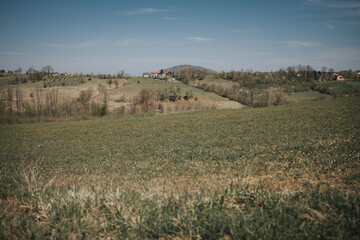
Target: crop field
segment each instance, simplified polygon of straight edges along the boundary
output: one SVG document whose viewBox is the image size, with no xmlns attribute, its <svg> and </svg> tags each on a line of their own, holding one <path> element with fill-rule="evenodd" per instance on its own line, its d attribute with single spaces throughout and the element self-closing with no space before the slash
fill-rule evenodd
<svg viewBox="0 0 360 240">
<path fill-rule="evenodd" d="M 0 239 L 7 239 L 172 239 L 360 239 L 360 96 L 312 101 L 305 101 L 277 107 L 220 110 L 140 117 L 134 116 L 83 121 L 33 124 L 1 125 L 0 131 Z"/>
</svg>

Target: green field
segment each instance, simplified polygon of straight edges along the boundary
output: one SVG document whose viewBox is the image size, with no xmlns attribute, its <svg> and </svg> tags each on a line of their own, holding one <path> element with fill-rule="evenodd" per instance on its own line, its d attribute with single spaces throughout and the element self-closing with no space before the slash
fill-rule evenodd
<svg viewBox="0 0 360 240">
<path fill-rule="evenodd" d="M 239 239 L 360 239 L 360 227 L 360 97 L 350 97 L 297 103 L 276 107 L 234 110 L 217 110 L 146 117 L 130 117 L 99 119 L 86 121 L 7 125 L 0 126 L 0 239 L 53 239 L 57 238 L 88 239 Z"/>
<path fill-rule="evenodd" d="M 294 103 L 298 104 L 299 103 L 305 101 L 310 101 L 321 100 L 331 97 L 327 95 L 320 93 L 316 91 L 307 91 L 303 92 L 289 93 L 289 103 L 293 104 Z"/>
</svg>

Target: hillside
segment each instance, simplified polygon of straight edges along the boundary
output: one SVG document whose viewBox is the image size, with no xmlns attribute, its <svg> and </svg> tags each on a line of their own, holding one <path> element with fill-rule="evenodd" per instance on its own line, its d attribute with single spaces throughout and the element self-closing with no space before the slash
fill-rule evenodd
<svg viewBox="0 0 360 240">
<path fill-rule="evenodd" d="M 166 73 L 168 71 L 177 73 L 178 72 L 182 69 L 193 68 L 197 70 L 205 71 L 203 70 L 205 70 L 210 73 L 217 72 L 211 69 L 199 66 L 187 65 L 177 65 L 179 66 L 174 66 L 169 68 L 163 69 Z"/>
<path fill-rule="evenodd" d="M 84 121 L 0 126 L 0 222 L 0 239 L 92 238 L 111 239 L 219 239 L 357 239 L 359 235 L 359 197 L 360 111 L 359 97 L 348 97 L 266 108 L 235 110 L 218 110 L 147 117 L 130 117 Z"/>
</svg>

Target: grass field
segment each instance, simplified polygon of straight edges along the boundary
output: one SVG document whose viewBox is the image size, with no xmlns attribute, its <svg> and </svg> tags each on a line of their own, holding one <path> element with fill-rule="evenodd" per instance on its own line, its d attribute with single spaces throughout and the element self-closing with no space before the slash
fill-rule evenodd
<svg viewBox="0 0 360 240">
<path fill-rule="evenodd" d="M 316 91 L 307 91 L 303 92 L 289 93 L 289 103 L 294 104 L 292 103 L 297 103 L 295 104 L 305 101 L 311 101 L 325 99 L 331 97 L 327 95 L 320 93 Z"/>
<path fill-rule="evenodd" d="M 358 239 L 360 235 L 360 180 L 360 97 L 351 97 L 290 104 L 285 106 L 254 109 L 230 110 L 218 110 L 146 117 L 130 117 L 71 122 L 9 125 L 0 127 L 0 238 L 41 239 L 61 238 L 188 239 Z"/>
</svg>

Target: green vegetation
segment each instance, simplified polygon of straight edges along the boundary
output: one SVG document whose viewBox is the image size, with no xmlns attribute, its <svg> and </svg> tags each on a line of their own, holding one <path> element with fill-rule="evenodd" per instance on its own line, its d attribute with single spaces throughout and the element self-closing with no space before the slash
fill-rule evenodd
<svg viewBox="0 0 360 240">
<path fill-rule="evenodd" d="M 157 115 L 150 117 L 129 117 L 86 121 L 0 126 L 0 238 L 34 238 L 38 239 L 67 238 L 191 239 L 359 239 L 360 204 L 359 183 L 360 129 L 360 97 L 348 97 L 265 108 L 234 110 L 218 110 L 170 115 Z"/>
<path fill-rule="evenodd" d="M 44 88 L 48 87 L 63 86 L 74 86 L 86 83 L 87 82 L 89 78 L 84 76 L 51 76 L 47 77 L 43 84 L 44 84 Z"/>
<path fill-rule="evenodd" d="M 306 101 L 313 101 L 326 99 L 331 97 L 326 94 L 323 94 L 316 91 L 306 91 L 302 92 L 290 93 L 289 96 L 289 103 L 300 103 Z"/>
<path fill-rule="evenodd" d="M 310 65 L 304 66 L 301 65 L 297 66 L 289 67 L 285 70 L 281 69 L 275 72 L 264 72 L 240 71 L 220 72 L 209 74 L 205 71 L 197 70 L 193 68 L 185 69 L 180 70 L 180 78 L 184 83 L 199 88 L 208 92 L 213 92 L 218 95 L 251 107 L 263 107 L 283 105 L 288 103 L 288 96 L 294 93 L 316 91 L 327 94 L 331 97 L 356 96 L 360 96 L 360 87 L 356 78 L 356 72 L 348 71 L 342 71 L 342 76 L 346 77 L 347 81 L 331 81 L 339 75 L 333 72 L 325 72 L 315 71 Z M 313 95 L 312 92 L 307 95 Z"/>
</svg>

